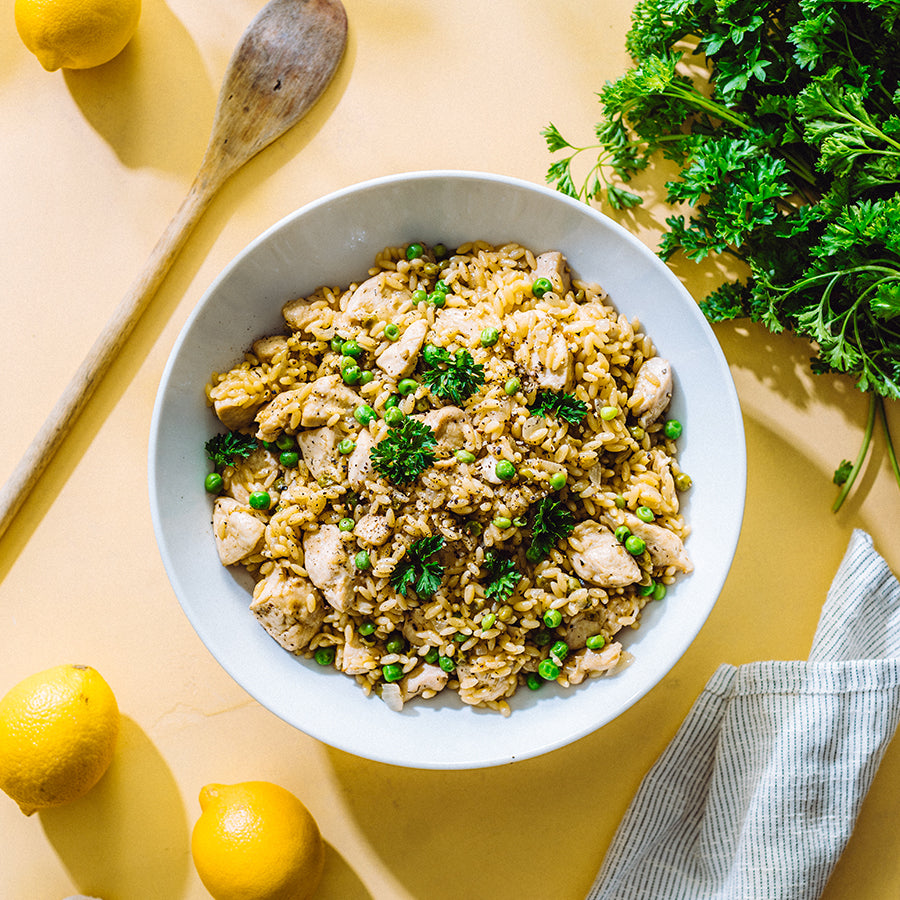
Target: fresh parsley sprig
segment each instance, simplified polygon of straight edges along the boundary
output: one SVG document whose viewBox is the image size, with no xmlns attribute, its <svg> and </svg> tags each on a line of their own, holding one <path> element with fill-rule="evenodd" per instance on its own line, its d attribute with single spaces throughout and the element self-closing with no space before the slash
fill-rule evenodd
<svg viewBox="0 0 900 900">
<path fill-rule="evenodd" d="M 574 516 L 563 501 L 551 495 L 546 495 L 538 503 L 532 523 L 530 544 L 525 555 L 531 562 L 536 562 L 548 555 L 561 539 L 568 537 L 575 525 Z"/>
<path fill-rule="evenodd" d="M 405 597 L 410 587 L 420 596 L 428 596 L 437 591 L 441 583 L 444 567 L 431 559 L 445 544 L 443 535 L 433 535 L 413 542 L 407 550 L 406 554 L 396 565 L 389 577 L 389 582 L 396 591 Z"/>
<path fill-rule="evenodd" d="M 579 424 L 587 413 L 588 408 L 586 403 L 573 395 L 544 389 L 540 389 L 536 392 L 535 402 L 528 408 L 533 415 L 540 416 L 553 415 L 572 424 Z"/>
<path fill-rule="evenodd" d="M 234 464 L 235 459 L 246 458 L 258 447 L 256 437 L 235 431 L 228 431 L 214 436 L 205 443 L 205 449 L 207 456 L 213 463 L 217 471 Z"/>
<path fill-rule="evenodd" d="M 504 603 L 511 597 L 523 575 L 516 568 L 515 562 L 511 559 L 500 555 L 491 549 L 484 554 L 484 566 L 488 575 L 491 580 L 485 589 L 485 597 L 489 600 L 496 600 Z"/>
<path fill-rule="evenodd" d="M 394 484 L 403 485 L 411 482 L 435 461 L 435 455 L 433 449 L 437 443 L 434 431 L 425 423 L 407 416 L 399 426 L 391 429 L 385 437 L 370 449 L 370 460 L 377 471 Z"/>
<path fill-rule="evenodd" d="M 443 399 L 449 399 L 454 405 L 460 405 L 483 386 L 485 379 L 483 365 L 476 363 L 468 350 L 459 350 L 453 355 L 443 348 L 435 348 L 428 355 L 422 377 L 423 381 L 435 395 Z"/>
</svg>

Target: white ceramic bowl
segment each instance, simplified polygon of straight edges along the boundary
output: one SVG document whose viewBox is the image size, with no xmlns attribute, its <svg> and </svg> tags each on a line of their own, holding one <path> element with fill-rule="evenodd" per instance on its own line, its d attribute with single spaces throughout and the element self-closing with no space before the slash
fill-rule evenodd
<svg viewBox="0 0 900 900">
<path fill-rule="evenodd" d="M 492 174 L 438 171 L 390 176 L 342 190 L 293 212 L 250 244 L 216 279 L 186 323 L 164 371 L 153 415 L 149 454 L 150 499 L 155 530 L 164 565 L 184 612 L 211 653 L 241 686 L 268 709 L 307 734 L 350 753 L 381 762 L 421 768 L 476 768 L 527 758 L 561 747 L 603 726 L 631 706 L 666 675 L 692 642 L 714 605 L 729 571 L 739 534 L 745 495 L 746 456 L 740 409 L 728 368 L 716 339 L 692 298 L 651 250 L 604 215 L 544 187 Z M 378 249 L 416 240 L 453 246 L 471 239 L 518 242 L 534 250 L 561 249 L 578 277 L 603 284 L 619 312 L 638 317 L 661 353 L 673 363 L 676 382 L 671 414 L 683 422 L 685 432 L 679 442 L 681 464 L 695 481 L 683 504 L 693 531 L 686 544 L 696 570 L 678 581 L 662 602 L 646 607 L 640 629 L 623 639 L 635 662 L 615 677 L 592 680 L 567 691 L 550 684 L 536 692 L 521 689 L 511 701 L 511 717 L 469 708 L 453 698 L 410 702 L 397 714 L 374 696 L 367 698 L 352 679 L 287 653 L 270 637 L 249 612 L 249 585 L 219 563 L 211 528 L 211 501 L 202 484 L 209 469 L 203 443 L 222 428 L 205 403 L 203 388 L 210 374 L 236 362 L 255 338 L 282 330 L 281 304 L 325 284 L 344 285 L 363 278 Z"/>
</svg>

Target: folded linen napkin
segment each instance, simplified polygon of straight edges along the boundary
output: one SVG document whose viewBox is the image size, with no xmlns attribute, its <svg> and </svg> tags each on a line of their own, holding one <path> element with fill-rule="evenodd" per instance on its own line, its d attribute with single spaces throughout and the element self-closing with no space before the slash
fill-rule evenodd
<svg viewBox="0 0 900 900">
<path fill-rule="evenodd" d="M 590 900 L 810 900 L 819 896 L 852 831 L 863 800 L 900 719 L 900 585 L 864 531 L 856 530 L 826 598 L 808 661 L 775 661 L 718 667 L 671 743 L 644 778 L 620 825 L 588 896 Z"/>
</svg>

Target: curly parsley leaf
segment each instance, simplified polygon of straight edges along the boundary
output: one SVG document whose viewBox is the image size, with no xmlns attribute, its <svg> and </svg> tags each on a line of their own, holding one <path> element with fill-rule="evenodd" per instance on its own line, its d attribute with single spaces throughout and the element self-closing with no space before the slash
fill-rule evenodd
<svg viewBox="0 0 900 900">
<path fill-rule="evenodd" d="M 573 395 L 542 389 L 536 392 L 535 402 L 528 408 L 533 415 L 542 416 L 553 415 L 572 424 L 580 424 L 588 409 L 587 404 Z"/>
<path fill-rule="evenodd" d="M 501 556 L 490 549 L 485 553 L 484 563 L 490 582 L 485 589 L 485 597 L 489 600 L 496 600 L 500 602 L 505 602 L 511 597 L 523 575 L 517 571 L 515 563 L 512 559 Z"/>
<path fill-rule="evenodd" d="M 413 542 L 409 547 L 405 556 L 396 565 L 389 577 L 390 584 L 401 595 L 406 596 L 409 587 L 422 597 L 432 594 L 440 588 L 444 567 L 431 559 L 445 544 L 443 535 L 433 535 Z"/>
<path fill-rule="evenodd" d="M 402 485 L 410 483 L 435 461 L 433 449 L 437 443 L 433 430 L 425 423 L 407 416 L 400 426 L 391 429 L 385 437 L 370 449 L 370 459 L 375 469 L 392 483 Z"/>
<path fill-rule="evenodd" d="M 213 463 L 217 471 L 234 464 L 235 459 L 247 458 L 257 447 L 257 440 L 253 436 L 234 431 L 230 431 L 226 433 L 221 433 L 208 440 L 205 445 L 205 449 L 207 456 Z"/>
<path fill-rule="evenodd" d="M 482 387 L 485 381 L 483 365 L 476 363 L 468 350 L 458 350 L 453 356 L 446 351 L 442 353 L 435 352 L 426 363 L 423 373 L 423 381 L 435 395 L 443 399 L 449 399 L 454 405 L 460 405 Z"/>
<path fill-rule="evenodd" d="M 529 559 L 536 562 L 544 557 L 557 545 L 558 541 L 568 536 L 574 528 L 574 515 L 562 501 L 552 495 L 547 495 L 539 501 L 532 524 L 531 542 L 526 554 Z"/>
</svg>

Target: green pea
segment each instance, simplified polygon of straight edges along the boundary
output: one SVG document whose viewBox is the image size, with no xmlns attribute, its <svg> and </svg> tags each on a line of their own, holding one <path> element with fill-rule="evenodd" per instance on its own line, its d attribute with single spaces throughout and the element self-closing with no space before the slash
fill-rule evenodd
<svg viewBox="0 0 900 900">
<path fill-rule="evenodd" d="M 569 650 L 568 644 L 564 641 L 558 639 L 552 646 L 549 651 L 551 656 L 558 665 L 568 656 Z"/>
<path fill-rule="evenodd" d="M 603 406 L 600 411 L 601 420 L 608 421 L 615 419 L 618 414 L 618 408 L 614 406 Z"/>
<path fill-rule="evenodd" d="M 368 622 L 364 622 L 359 625 L 358 630 L 359 635 L 364 636 L 369 636 L 375 633 L 376 627 L 374 623 Z"/>
<path fill-rule="evenodd" d="M 340 353 L 344 342 L 344 338 L 339 335 L 336 335 L 330 339 L 330 347 L 332 351 L 336 353 Z"/>
<path fill-rule="evenodd" d="M 438 661 L 439 655 L 439 650 L 435 647 L 429 648 L 424 657 L 425 661 L 432 664 Z"/>
<path fill-rule="evenodd" d="M 533 282 L 532 287 L 532 294 L 537 298 L 541 298 L 547 293 L 553 290 L 553 286 L 551 281 L 544 277 L 540 277 Z"/>
<path fill-rule="evenodd" d="M 544 658 L 539 664 L 538 669 L 538 673 L 544 680 L 553 681 L 557 679 L 559 675 L 559 667 L 550 658 Z"/>
<path fill-rule="evenodd" d="M 464 528 L 467 533 L 476 537 L 480 535 L 483 531 L 483 527 L 481 523 L 475 520 L 466 521 Z"/>
<path fill-rule="evenodd" d="M 337 445 L 338 452 L 343 455 L 348 455 L 352 453 L 356 446 L 356 442 L 349 438 L 344 438 Z"/>
<path fill-rule="evenodd" d="M 504 605 L 497 612 L 498 619 L 502 622 L 508 622 L 512 621 L 515 615 L 513 608 L 508 605 Z"/>
<path fill-rule="evenodd" d="M 465 463 L 471 463 L 475 461 L 476 457 L 469 451 L 465 449 L 458 449 L 454 455 L 458 462 Z"/>
<path fill-rule="evenodd" d="M 509 396 L 514 396 L 521 387 L 520 380 L 516 377 L 512 377 L 505 382 L 504 389 L 505 393 Z"/>
<path fill-rule="evenodd" d="M 654 600 L 662 600 L 666 595 L 667 589 L 665 584 L 657 582 L 652 595 Z"/>
<path fill-rule="evenodd" d="M 399 636 L 392 636 L 386 641 L 385 648 L 388 654 L 401 654 L 405 649 L 405 642 L 403 638 Z"/>
<path fill-rule="evenodd" d="M 349 339 L 342 344 L 341 351 L 342 356 L 357 359 L 363 355 L 363 349 L 355 339 Z"/>
<path fill-rule="evenodd" d="M 363 385 L 370 383 L 374 380 L 374 373 L 370 370 L 362 370 L 360 375 L 360 379 L 359 383 Z"/>
<path fill-rule="evenodd" d="M 558 471 L 551 474 L 549 481 L 550 485 L 553 490 L 560 490 L 567 484 L 567 473 L 563 471 Z"/>
<path fill-rule="evenodd" d="M 434 245 L 433 250 L 436 259 L 441 260 L 445 259 L 448 255 L 448 249 L 446 245 L 442 243 L 438 243 Z"/>
<path fill-rule="evenodd" d="M 395 427 L 402 423 L 406 417 L 402 410 L 395 406 L 386 409 L 384 415 L 385 422 L 391 427 Z"/>
<path fill-rule="evenodd" d="M 431 262 L 427 262 L 423 267 L 423 273 L 428 276 L 434 275 L 438 272 L 439 268 L 436 263 Z"/>
<path fill-rule="evenodd" d="M 384 401 L 384 409 L 387 410 L 391 408 L 396 408 L 399 403 L 399 398 L 395 395 L 391 395 Z"/>
<path fill-rule="evenodd" d="M 642 596 L 648 596 L 652 595 L 656 587 L 655 583 L 651 580 L 646 585 L 642 585 L 639 590 L 639 594 Z"/>
<path fill-rule="evenodd" d="M 646 546 L 644 540 L 633 534 L 625 539 L 625 549 L 631 554 L 635 556 L 641 555 L 644 551 Z"/>
<path fill-rule="evenodd" d="M 495 475 L 502 480 L 507 481 L 515 477 L 516 473 L 516 469 L 514 465 L 510 460 L 503 459 L 498 461 L 495 467 Z"/>
<path fill-rule="evenodd" d="M 679 420 L 671 419 L 665 422 L 664 431 L 665 436 L 673 440 L 677 439 L 682 435 L 683 427 Z"/>
<path fill-rule="evenodd" d="M 207 475 L 205 479 L 205 488 L 207 492 L 215 494 L 219 493 L 223 489 L 224 483 L 222 476 L 216 472 L 212 472 Z"/>
<path fill-rule="evenodd" d="M 521 528 L 527 526 L 527 518 L 523 516 L 520 516 L 513 518 L 512 523 L 514 527 Z"/>
<path fill-rule="evenodd" d="M 404 378 L 398 383 L 397 388 L 399 394 L 405 397 L 415 392 L 418 387 L 418 382 L 411 378 Z"/>
<path fill-rule="evenodd" d="M 456 643 L 462 643 L 466 641 L 468 637 L 468 635 L 461 633 L 454 634 L 453 639 Z"/>
<path fill-rule="evenodd" d="M 646 523 L 650 523 L 654 521 L 655 517 L 654 513 L 646 506 L 641 505 L 635 511 L 637 517 L 642 521 Z"/>
<path fill-rule="evenodd" d="M 425 344 L 422 349 L 421 354 L 426 363 L 434 365 L 442 361 L 446 357 L 446 352 L 443 348 L 430 344 Z"/>
<path fill-rule="evenodd" d="M 283 451 L 295 449 L 297 445 L 295 439 L 291 434 L 283 433 L 276 439 L 275 444 L 276 448 Z"/>
<path fill-rule="evenodd" d="M 605 638 L 601 633 L 596 635 L 593 635 L 587 638 L 586 645 L 589 649 L 594 650 L 600 649 L 605 646 L 606 642 Z"/>
<path fill-rule="evenodd" d="M 354 557 L 354 564 L 357 569 L 363 571 L 369 569 L 371 565 L 370 555 L 369 555 L 368 551 L 362 550 L 357 553 Z"/>
<path fill-rule="evenodd" d="M 393 323 L 388 323 L 384 329 L 384 336 L 391 341 L 395 341 L 399 339 L 400 331 L 399 327 Z"/>
<path fill-rule="evenodd" d="M 360 380 L 362 372 L 359 366 L 354 364 L 352 364 L 342 368 L 341 376 L 344 383 L 351 386 L 357 384 Z"/>
<path fill-rule="evenodd" d="M 449 293 L 450 289 L 448 285 L 442 280 L 438 280 L 434 286 L 434 291 L 445 294 Z"/>
<path fill-rule="evenodd" d="M 543 616 L 543 623 L 549 628 L 556 628 L 561 624 L 563 617 L 559 610 L 551 608 L 551 609 L 546 610 Z"/>
<path fill-rule="evenodd" d="M 492 524 L 500 530 L 504 530 L 510 528 L 512 524 L 511 520 L 509 518 L 500 516 L 493 519 Z"/>
<path fill-rule="evenodd" d="M 285 451 L 280 454 L 279 459 L 280 464 L 286 468 L 293 468 L 297 466 L 301 457 L 297 451 Z"/>
<path fill-rule="evenodd" d="M 412 292 L 412 299 L 415 306 L 422 302 L 426 301 L 427 297 L 427 292 L 423 289 L 419 288 Z"/>
<path fill-rule="evenodd" d="M 249 499 L 249 504 L 253 509 L 260 510 L 267 510 L 271 504 L 271 499 L 270 494 L 266 491 L 255 491 L 250 494 Z"/>
<path fill-rule="evenodd" d="M 354 519 L 350 517 L 346 517 L 341 519 L 338 523 L 338 527 L 340 531 L 345 532 L 352 532 L 356 524 Z"/>
<path fill-rule="evenodd" d="M 526 686 L 531 690 L 538 690 L 543 684 L 543 680 L 537 673 L 531 672 L 526 675 Z"/>
<path fill-rule="evenodd" d="M 489 630 L 493 627 L 495 623 L 497 618 L 495 613 L 491 612 L 484 616 L 481 622 L 481 629 L 484 633 Z"/>
<path fill-rule="evenodd" d="M 628 430 L 630 434 L 635 441 L 642 441 L 645 436 L 645 430 L 640 426 L 631 426 Z"/>
<path fill-rule="evenodd" d="M 389 683 L 399 681 L 404 675 L 402 666 L 396 663 L 390 663 L 382 667 L 382 676 L 385 682 Z"/>
<path fill-rule="evenodd" d="M 423 256 L 424 250 L 423 245 L 419 243 L 410 243 L 406 249 L 406 259 L 412 261 L 420 258 Z"/>
<path fill-rule="evenodd" d="M 614 533 L 616 540 L 622 543 L 629 537 L 631 533 L 627 526 L 621 525 L 616 528 Z"/>
<path fill-rule="evenodd" d="M 499 338 L 499 333 L 498 329 L 491 327 L 482 330 L 480 341 L 483 347 L 487 347 L 492 346 L 498 342 Z"/>
<path fill-rule="evenodd" d="M 315 662 L 322 666 L 331 665 L 334 661 L 336 654 L 336 648 L 332 646 L 323 646 L 316 649 L 314 653 Z"/>
<path fill-rule="evenodd" d="M 456 664 L 452 657 L 440 655 L 438 659 L 438 663 L 441 669 L 448 673 L 452 673 L 456 669 Z"/>
<path fill-rule="evenodd" d="M 686 491 L 690 489 L 692 485 L 692 479 L 686 473 L 679 473 L 674 480 L 677 491 Z"/>
<path fill-rule="evenodd" d="M 550 643 L 554 638 L 553 634 L 545 628 L 541 628 L 535 634 L 533 639 L 535 646 L 542 647 Z"/>
<path fill-rule="evenodd" d="M 626 506 L 626 501 L 623 495 L 617 494 L 614 500 L 615 506 L 619 509 L 624 509 Z"/>
<path fill-rule="evenodd" d="M 354 417 L 361 425 L 367 425 L 376 419 L 377 415 L 375 411 L 371 406 L 365 404 L 356 408 L 354 412 Z"/>
<path fill-rule="evenodd" d="M 442 308 L 446 303 L 446 294 L 440 291 L 436 291 L 428 296 L 428 301 L 438 308 Z"/>
</svg>

